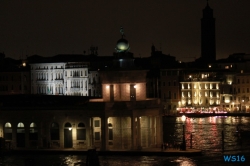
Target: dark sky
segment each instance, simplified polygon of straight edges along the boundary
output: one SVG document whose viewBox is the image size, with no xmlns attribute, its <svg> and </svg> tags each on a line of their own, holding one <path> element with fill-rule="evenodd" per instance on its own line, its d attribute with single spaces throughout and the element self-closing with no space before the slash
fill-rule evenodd
<svg viewBox="0 0 250 166">
<path fill-rule="evenodd" d="M 4 52 L 7 57 L 18 58 L 22 55 L 31 55 L 36 54 L 44 56 L 52 56 L 58 54 L 82 54 L 84 50 L 88 50 L 91 45 L 99 47 L 98 55 L 112 55 L 117 41 L 120 37 L 120 26 L 123 26 L 126 37 L 130 44 L 131 50 L 136 57 L 146 57 L 150 56 L 152 42 L 158 50 L 162 49 L 163 53 L 175 56 L 178 60 L 187 61 L 192 61 L 193 57 L 200 58 L 200 20 L 202 16 L 202 10 L 206 5 L 206 0 L 0 0 L 0 52 Z M 210 0 L 209 5 L 214 11 L 214 16 L 216 19 L 216 41 L 217 59 L 228 57 L 229 54 L 242 52 L 245 53 L 250 53 L 250 0 Z"/>
</svg>

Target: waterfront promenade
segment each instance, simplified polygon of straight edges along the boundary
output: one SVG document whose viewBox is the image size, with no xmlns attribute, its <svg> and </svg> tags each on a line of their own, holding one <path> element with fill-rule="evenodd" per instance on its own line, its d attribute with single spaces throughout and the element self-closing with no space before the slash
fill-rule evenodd
<svg viewBox="0 0 250 166">
<path fill-rule="evenodd" d="M 230 116 L 234 117 L 241 116 L 250 117 L 250 113 L 176 113 L 178 114 L 166 115 L 162 115 L 165 117 L 179 117 L 183 115 L 185 115 L 187 117 L 203 117 L 218 116 Z"/>
<path fill-rule="evenodd" d="M 184 152 L 178 149 L 168 148 L 167 150 L 163 150 L 160 148 L 145 148 L 147 149 L 137 150 L 110 150 L 104 151 L 97 149 L 97 151 L 98 155 L 102 156 L 111 155 L 133 156 L 198 156 L 202 155 L 202 151 L 197 149 L 191 149 L 187 148 Z M 87 155 L 88 151 L 88 149 L 76 149 L 70 148 L 68 149 L 18 149 L 12 150 L 7 152 L 6 155 L 11 154 L 9 155 L 22 154 L 20 155 L 29 154 L 39 154 L 37 155 L 46 154 L 59 154 L 78 155 Z"/>
</svg>

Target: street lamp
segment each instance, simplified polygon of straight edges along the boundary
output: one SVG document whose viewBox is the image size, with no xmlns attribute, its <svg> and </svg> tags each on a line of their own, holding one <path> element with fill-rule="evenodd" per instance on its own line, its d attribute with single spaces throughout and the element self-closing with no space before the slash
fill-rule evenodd
<svg viewBox="0 0 250 166">
<path fill-rule="evenodd" d="M 241 111 L 241 112 L 245 111 L 243 110 L 244 104 L 244 100 L 242 100 Z"/>
<path fill-rule="evenodd" d="M 186 117 L 184 114 L 181 119 L 182 119 L 183 125 L 183 139 L 182 146 L 182 150 L 186 150 L 186 146 L 185 135 L 185 123 Z"/>
</svg>

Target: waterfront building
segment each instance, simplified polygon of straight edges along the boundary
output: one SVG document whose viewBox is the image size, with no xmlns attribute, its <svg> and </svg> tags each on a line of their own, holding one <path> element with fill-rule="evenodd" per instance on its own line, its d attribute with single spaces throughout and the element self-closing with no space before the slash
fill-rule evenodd
<svg viewBox="0 0 250 166">
<path fill-rule="evenodd" d="M 86 63 L 82 62 L 56 62 L 54 63 L 36 63 L 30 64 L 31 68 L 31 94 L 35 94 L 56 95 L 65 95 L 84 96 L 88 96 L 88 66 Z"/>
<path fill-rule="evenodd" d="M 237 74 L 236 74 L 233 85 L 233 90 L 234 102 L 233 106 L 235 111 L 248 112 L 250 112 L 250 107 L 249 109 L 250 102 L 249 104 L 250 92 L 250 73 L 239 73 Z"/>
<path fill-rule="evenodd" d="M 181 97 L 179 111 L 187 111 L 191 110 L 202 111 L 217 111 L 219 110 L 220 102 L 220 92 L 221 82 L 217 79 L 216 78 L 216 73 L 212 72 L 196 72 L 189 75 L 185 77 L 183 81 L 180 82 L 181 90 Z"/>
<path fill-rule="evenodd" d="M 87 68 L 81 63 L 69 63 L 63 62 L 31 64 L 32 85 L 37 87 L 33 89 L 34 95 L 21 96 L 14 95 L 6 97 L 1 97 L 0 112 L 0 134 L 12 148 L 67 148 L 84 149 L 95 148 L 103 150 L 114 150 L 121 149 L 125 150 L 138 149 L 153 147 L 160 147 L 162 143 L 162 115 L 159 98 L 146 98 L 146 82 L 147 70 L 138 69 L 134 64 L 133 54 L 128 51 L 128 42 L 123 35 L 122 31 L 122 38 L 117 43 L 117 51 L 115 54 L 114 65 L 98 72 L 91 72 L 92 76 L 90 82 L 92 83 L 94 77 L 97 82 L 99 75 L 101 80 L 102 98 L 93 98 L 85 95 L 88 91 L 87 85 L 84 81 L 89 81 Z M 72 85 L 80 89 L 83 87 L 84 92 L 83 95 L 77 96 L 54 95 L 54 94 L 67 94 L 69 91 L 65 88 L 71 88 Z M 51 95 L 35 95 L 38 91 L 47 94 L 48 91 Z"/>
<path fill-rule="evenodd" d="M 161 99 L 164 113 L 167 114 L 171 114 L 176 113 L 176 109 L 180 107 L 181 91 L 180 84 L 181 86 L 180 81 L 184 74 L 185 69 L 176 68 L 178 69 L 161 69 L 160 81 L 159 84 L 161 92 Z"/>
<path fill-rule="evenodd" d="M 9 58 L 5 58 L 5 56 L 3 53 L 0 58 L 0 95 L 6 95 L 25 94 L 30 94 L 30 70 L 28 66 L 26 66 L 26 62 L 21 60 L 16 60 Z"/>
</svg>

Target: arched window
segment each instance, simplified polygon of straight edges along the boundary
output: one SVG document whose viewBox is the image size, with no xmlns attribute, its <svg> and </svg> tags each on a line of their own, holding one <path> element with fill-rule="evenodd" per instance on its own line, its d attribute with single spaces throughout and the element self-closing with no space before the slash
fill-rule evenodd
<svg viewBox="0 0 250 166">
<path fill-rule="evenodd" d="M 50 134 L 51 138 L 51 140 L 60 140 L 59 133 L 59 127 L 58 123 L 55 123 L 55 122 L 51 124 Z"/>
<path fill-rule="evenodd" d="M 5 122 L 4 131 L 4 138 L 7 140 L 12 140 L 12 127 L 11 123 L 7 122 L 6 124 Z"/>
<path fill-rule="evenodd" d="M 38 132 L 36 123 L 32 122 L 30 125 L 29 135 L 29 139 L 32 140 L 38 140 Z"/>
<path fill-rule="evenodd" d="M 17 143 L 16 146 L 19 147 L 25 147 L 25 128 L 23 127 L 25 127 L 23 123 L 21 122 L 19 122 L 17 126 L 17 130 L 16 139 Z"/>
<path fill-rule="evenodd" d="M 24 124 L 21 122 L 19 122 L 17 126 L 19 128 L 24 128 Z"/>
<path fill-rule="evenodd" d="M 86 131 L 85 124 L 81 122 L 81 123 L 78 124 L 77 129 L 77 140 L 86 140 Z"/>
<path fill-rule="evenodd" d="M 68 122 L 67 122 L 64 127 L 67 128 L 67 127 L 71 128 L 72 127 L 70 123 Z"/>
</svg>

